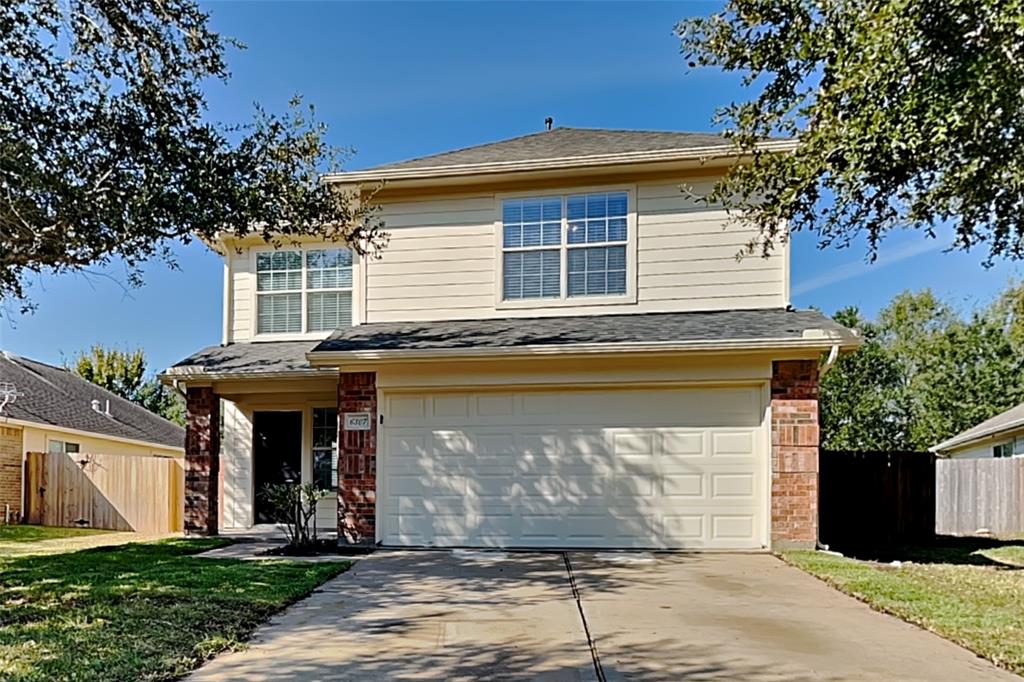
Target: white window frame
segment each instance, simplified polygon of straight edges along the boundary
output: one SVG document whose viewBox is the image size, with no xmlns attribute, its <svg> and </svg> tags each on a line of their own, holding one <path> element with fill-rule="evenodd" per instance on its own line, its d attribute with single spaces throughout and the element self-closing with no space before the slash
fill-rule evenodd
<svg viewBox="0 0 1024 682">
<path fill-rule="evenodd" d="M 1015 448 L 1014 438 L 1005 442 L 997 443 L 992 446 L 992 458 L 1009 458 L 1019 456 L 1014 452 Z M 1008 454 L 996 455 L 997 450 L 1009 452 Z"/>
<path fill-rule="evenodd" d="M 55 438 L 46 437 L 47 453 L 50 453 L 51 444 L 60 443 L 61 445 L 61 450 L 63 454 L 81 454 L 81 444 L 78 442 Z M 78 449 L 69 453 L 67 449 L 68 444 L 74 446 Z"/>
<path fill-rule="evenodd" d="M 636 185 L 576 187 L 503 193 L 495 195 L 494 224 L 496 273 L 495 278 L 495 309 L 517 309 L 579 307 L 632 304 L 637 303 L 637 226 Z M 626 292 L 621 294 L 582 296 L 568 297 L 568 253 L 570 249 L 613 246 L 623 242 L 568 244 L 568 218 L 566 210 L 566 198 L 572 195 L 625 192 L 627 196 L 626 283 Z M 502 207 L 505 200 L 532 198 L 544 198 L 560 197 L 562 201 L 561 230 L 561 242 L 559 246 L 544 246 L 513 248 L 508 251 L 526 252 L 558 249 L 560 253 L 560 295 L 556 298 L 504 299 L 504 268 L 503 215 Z"/>
<path fill-rule="evenodd" d="M 290 245 L 279 248 L 269 247 L 255 247 L 250 249 L 250 271 L 252 275 L 250 302 L 251 307 L 250 338 L 256 340 L 289 340 L 322 339 L 327 338 L 335 330 L 308 331 L 308 320 L 307 295 L 312 293 L 351 292 L 352 310 L 351 322 L 352 326 L 359 324 L 361 307 L 360 302 L 360 256 L 350 247 L 344 244 L 316 242 L 296 246 Z M 262 333 L 258 332 L 259 301 L 257 261 L 258 254 L 273 253 L 279 251 L 300 251 L 302 264 L 301 277 L 301 293 L 297 290 L 267 291 L 263 294 L 302 293 L 300 298 L 302 328 L 301 332 Z M 307 251 L 349 249 L 352 253 L 352 283 L 349 288 L 325 289 L 307 289 Z"/>
</svg>

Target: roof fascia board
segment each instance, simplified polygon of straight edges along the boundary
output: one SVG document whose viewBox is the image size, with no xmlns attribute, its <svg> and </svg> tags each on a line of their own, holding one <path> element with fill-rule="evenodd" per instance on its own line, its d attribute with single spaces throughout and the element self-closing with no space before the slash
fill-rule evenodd
<svg viewBox="0 0 1024 682">
<path fill-rule="evenodd" d="M 930 451 L 937 453 L 955 448 L 961 448 L 971 446 L 993 438 L 1005 432 L 1018 430 L 1024 427 L 1024 419 L 1020 419 L 992 427 L 963 439 L 958 435 L 930 448 Z"/>
<path fill-rule="evenodd" d="M 357 183 L 389 180 L 441 178 L 523 171 L 552 170 L 666 161 L 729 159 L 739 159 L 747 157 L 727 144 L 686 149 L 674 149 L 628 152 L 572 157 L 446 165 L 410 168 L 398 168 L 330 173 L 321 177 L 322 181 L 332 183 Z M 757 146 L 758 151 L 781 152 L 794 151 L 798 146 L 797 141 L 787 140 L 762 143 Z"/>
<path fill-rule="evenodd" d="M 854 337 L 823 337 L 807 339 L 763 339 L 707 340 L 703 341 L 572 344 L 558 345 L 410 350 L 410 349 L 351 351 L 309 351 L 306 356 L 311 365 L 318 367 L 332 367 L 348 362 L 384 361 L 393 362 L 410 362 L 434 359 L 475 358 L 494 358 L 511 359 L 558 355 L 583 355 L 628 353 L 649 353 L 674 354 L 691 352 L 714 353 L 730 353 L 771 350 L 803 350 L 823 352 L 836 345 L 846 349 L 857 348 L 863 341 Z"/>
</svg>

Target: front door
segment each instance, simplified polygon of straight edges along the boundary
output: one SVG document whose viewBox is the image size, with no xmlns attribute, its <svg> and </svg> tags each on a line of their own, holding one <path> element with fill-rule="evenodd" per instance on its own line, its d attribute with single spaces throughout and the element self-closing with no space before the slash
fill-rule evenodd
<svg viewBox="0 0 1024 682">
<path fill-rule="evenodd" d="M 301 482 L 302 413 L 298 411 L 292 412 L 270 411 L 254 413 L 253 427 L 254 431 L 254 446 L 255 523 L 273 523 L 275 519 L 266 497 L 263 493 L 265 486 L 272 484 Z"/>
</svg>

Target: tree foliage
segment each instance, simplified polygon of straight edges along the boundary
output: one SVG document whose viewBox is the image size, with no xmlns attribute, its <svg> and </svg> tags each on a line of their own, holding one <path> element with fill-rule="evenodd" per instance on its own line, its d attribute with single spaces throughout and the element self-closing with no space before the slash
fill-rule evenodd
<svg viewBox="0 0 1024 682">
<path fill-rule="evenodd" d="M 860 329 L 866 342 L 857 352 L 843 356 L 822 379 L 820 408 L 824 448 L 839 450 L 924 450 L 1024 400 L 1024 283 L 1009 287 L 992 303 L 963 317 L 927 290 L 916 293 L 904 292 L 895 297 L 874 322 L 862 319 L 855 309 L 846 309 L 836 314 L 838 322 Z"/>
<path fill-rule="evenodd" d="M 139 263 L 156 256 L 172 264 L 171 240 L 215 239 L 218 234 L 241 235 L 255 231 L 271 242 L 309 235 L 346 242 L 359 252 L 378 249 L 385 239 L 371 205 L 319 181 L 322 171 L 336 170 L 347 152 L 325 143 L 325 128 L 295 99 L 285 115 L 272 115 L 258 108 L 251 124 L 230 126 L 208 122 L 202 84 L 228 80 L 225 48 L 236 44 L 209 29 L 207 17 L 192 0 L 134 0 L 125 3 L 102 0 L 17 0 L 0 4 L 0 299 L 26 301 L 25 276 L 36 271 L 69 272 L 120 259 L 129 270 L 129 283 L 140 283 Z"/>
<path fill-rule="evenodd" d="M 78 353 L 68 368 L 79 376 L 117 395 L 180 425 L 185 425 L 185 407 L 182 397 L 171 389 L 162 385 L 155 377 L 148 376 L 145 354 L 141 349 L 126 351 L 105 348 L 95 344 L 89 351 Z"/>
<path fill-rule="evenodd" d="M 1024 258 L 1024 96 L 1024 1 L 1014 0 L 730 0 L 719 14 L 683 20 L 677 27 L 682 52 L 692 66 L 711 66 L 742 74 L 744 84 L 761 88 L 754 98 L 719 109 L 715 121 L 725 125 L 739 152 L 752 154 L 751 164 L 736 167 L 719 183 L 709 199 L 743 210 L 743 218 L 759 233 L 748 249 L 768 253 L 783 236 L 781 226 L 817 232 L 821 245 L 845 245 L 863 236 L 873 257 L 884 235 L 897 228 L 915 228 L 930 233 L 943 224 L 955 228 L 954 248 L 967 249 L 983 243 L 990 257 Z M 758 152 L 756 144 L 771 136 L 798 137 L 800 145 L 791 155 Z"/>
</svg>

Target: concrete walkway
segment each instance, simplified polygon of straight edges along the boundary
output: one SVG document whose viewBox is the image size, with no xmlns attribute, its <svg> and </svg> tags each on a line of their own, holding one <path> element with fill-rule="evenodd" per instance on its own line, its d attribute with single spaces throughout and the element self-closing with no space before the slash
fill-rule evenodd
<svg viewBox="0 0 1024 682">
<path fill-rule="evenodd" d="M 1021 681 L 952 643 L 889 616 L 883 615 L 765 554 L 631 554 L 569 553 L 568 558 L 558 553 L 380 552 L 360 560 L 354 567 L 259 630 L 249 650 L 219 657 L 193 674 L 192 680 L 599 680 L 635 680 L 665 682 L 684 680 L 817 681 L 822 680 Z"/>
</svg>

